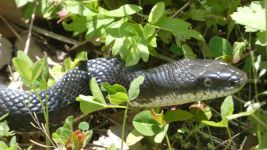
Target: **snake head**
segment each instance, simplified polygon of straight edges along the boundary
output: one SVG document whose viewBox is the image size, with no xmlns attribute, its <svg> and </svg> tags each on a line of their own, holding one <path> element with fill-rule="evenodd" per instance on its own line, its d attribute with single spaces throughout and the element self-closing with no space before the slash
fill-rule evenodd
<svg viewBox="0 0 267 150">
<path fill-rule="evenodd" d="M 242 88 L 245 84 L 247 80 L 247 77 L 245 73 L 241 70 L 227 63 L 215 60 L 190 60 L 190 62 L 186 68 L 188 72 L 190 75 L 195 77 L 195 79 L 193 83 L 192 82 L 193 89 L 196 91 L 191 91 L 196 94 L 196 99 L 202 100 L 225 96 L 230 95 L 236 92 Z"/>
</svg>

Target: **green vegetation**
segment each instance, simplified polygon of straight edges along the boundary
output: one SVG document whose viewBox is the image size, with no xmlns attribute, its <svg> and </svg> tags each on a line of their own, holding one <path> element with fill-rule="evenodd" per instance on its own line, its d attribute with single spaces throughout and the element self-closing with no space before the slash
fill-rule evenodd
<svg viewBox="0 0 267 150">
<path fill-rule="evenodd" d="M 128 104 L 138 98 L 139 88 L 145 78 L 141 76 L 133 80 L 129 89 L 118 84 L 112 85 L 104 82 L 100 87 L 93 77 L 89 84 L 93 95 L 80 95 L 76 100 L 80 102 L 80 110 L 85 114 L 90 114 L 97 117 L 101 117 L 101 110 L 107 109 L 117 111 L 124 110 L 120 137 L 122 140 L 119 148 L 123 149 L 125 143 L 129 146 L 137 144 L 141 141 L 148 147 L 156 149 L 260 149 L 267 149 L 266 88 L 267 52 L 266 13 L 267 1 L 213 0 L 182 1 L 168 0 L 154 1 L 148 0 L 138 1 L 118 0 L 114 1 L 110 0 L 99 1 L 95 0 L 15 0 L 18 7 L 23 9 L 23 17 L 32 21 L 33 14 L 46 19 L 48 22 L 57 21 L 58 25 L 68 32 L 59 34 L 69 36 L 69 32 L 80 41 L 70 46 L 79 47 L 81 43 L 87 42 L 96 47 L 98 51 L 83 49 L 76 50 L 87 50 L 87 52 L 75 52 L 76 57 L 73 61 L 70 56 L 64 60 L 63 65 L 59 64 L 49 68 L 47 62 L 47 56 L 35 62 L 22 52 L 17 52 L 17 57 L 13 58 L 13 67 L 20 75 L 24 84 L 31 88 L 33 92 L 45 89 L 51 86 L 63 75 L 88 57 L 113 56 L 118 56 L 125 61 L 126 66 L 133 66 L 142 61 L 158 64 L 154 59 L 162 61 L 171 61 L 182 58 L 196 58 L 219 59 L 233 64 L 246 72 L 249 79 L 248 84 L 235 96 L 227 96 L 222 103 L 218 101 L 193 104 L 185 108 L 177 108 L 173 110 L 158 108 L 139 110 L 130 108 Z M 73 117 L 68 117 L 63 127 L 59 128 L 50 136 L 48 121 L 48 109 L 46 104 L 42 104 L 46 123 L 47 139 L 46 146 L 62 147 L 78 150 L 87 145 L 94 137 L 95 127 L 85 122 L 80 123 L 76 131 L 73 126 Z M 18 149 L 18 144 L 14 136 L 14 132 L 10 132 L 6 122 L 2 118 L 0 125 L 0 149 Z M 129 118 L 133 127 L 128 135 L 126 129 L 129 125 Z M 109 149 L 116 149 L 116 145 L 110 145 Z M 102 92 L 107 92 L 106 96 Z M 127 117 L 133 113 L 132 117 Z"/>
</svg>

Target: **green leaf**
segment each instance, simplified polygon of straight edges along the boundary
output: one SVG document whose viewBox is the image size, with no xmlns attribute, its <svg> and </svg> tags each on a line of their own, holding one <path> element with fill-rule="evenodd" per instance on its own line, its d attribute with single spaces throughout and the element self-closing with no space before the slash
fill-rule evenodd
<svg viewBox="0 0 267 150">
<path fill-rule="evenodd" d="M 141 11 L 142 9 L 142 7 L 135 5 L 131 4 L 128 4 L 124 5 L 120 7 L 117 9 L 109 11 L 105 10 L 104 9 L 99 12 L 100 13 L 103 15 L 111 17 L 122 17 L 134 14 Z"/>
<path fill-rule="evenodd" d="M 126 67 L 132 66 L 136 64 L 137 64 L 140 59 L 140 58 L 139 54 L 138 49 L 134 48 L 130 48 L 132 49 L 129 49 L 129 53 L 125 61 L 126 61 L 125 66 L 126 64 Z"/>
<path fill-rule="evenodd" d="M 233 101 L 232 96 L 227 96 L 224 100 L 221 106 L 221 116 L 223 119 L 230 115 L 232 115 L 234 110 L 234 105 Z"/>
<path fill-rule="evenodd" d="M 158 22 L 157 21 L 154 25 L 162 29 L 170 31 L 174 33 L 178 33 L 182 31 L 187 30 L 190 25 L 190 24 L 180 19 L 176 18 L 175 19 L 170 17 L 161 17 Z"/>
<path fill-rule="evenodd" d="M 137 131 L 143 135 L 148 136 L 152 136 L 156 134 L 161 131 L 162 125 L 161 125 L 155 120 L 153 118 L 150 111 L 142 111 L 135 116 L 133 120 L 133 125 Z"/>
<path fill-rule="evenodd" d="M 209 46 L 211 50 L 213 58 L 214 57 L 219 57 L 225 55 L 232 56 L 232 49 L 231 45 L 228 40 L 225 39 L 218 36 L 215 36 L 211 38 L 209 42 Z"/>
<path fill-rule="evenodd" d="M 89 83 L 92 94 L 94 98 L 94 99 L 99 100 L 97 101 L 103 104 L 106 104 L 105 99 L 103 95 L 101 90 L 100 89 L 96 80 L 97 79 L 93 77 L 93 79 L 92 77 Z"/>
<path fill-rule="evenodd" d="M 156 113 L 153 108 L 151 111 L 152 116 L 159 124 L 164 125 L 166 124 L 164 119 L 164 115 L 162 110 L 161 113 Z"/>
<path fill-rule="evenodd" d="M 213 0 L 207 0 L 207 5 L 212 8 L 210 9 L 214 12 L 221 12 L 227 8 L 229 6 L 229 2 L 227 1 Z"/>
<path fill-rule="evenodd" d="M 87 18 L 83 16 L 74 15 L 72 16 L 71 17 L 72 22 L 68 23 L 64 21 L 63 24 L 64 29 L 67 31 L 73 31 L 75 36 L 76 35 L 77 35 L 86 31 L 87 29 Z"/>
<path fill-rule="evenodd" d="M 234 12 L 231 16 L 234 21 L 238 24 L 244 25 L 246 29 L 246 32 L 253 32 L 260 31 L 264 31 L 266 30 L 265 19 L 266 21 L 265 13 L 265 9 L 262 1 L 253 1 L 249 6 L 239 7 L 237 8 L 237 12 Z"/>
<path fill-rule="evenodd" d="M 148 46 L 145 45 L 141 43 L 138 43 L 137 46 L 138 51 L 139 49 L 139 53 L 144 62 L 147 62 L 149 57 L 149 53 Z"/>
<path fill-rule="evenodd" d="M 197 122 L 201 122 L 203 120 L 209 120 L 211 118 L 212 114 L 212 113 L 209 106 L 206 105 L 202 103 L 199 104 L 197 103 L 192 105 L 191 105 L 189 109 L 190 109 L 190 111 L 194 116 L 193 115 L 193 120 Z"/>
<path fill-rule="evenodd" d="M 257 36 L 255 44 L 262 46 L 266 46 L 267 44 L 266 35 L 266 31 L 262 32 L 257 32 L 256 34 L 256 38 Z"/>
<path fill-rule="evenodd" d="M 192 59 L 196 58 L 197 57 L 195 53 L 192 51 L 191 46 L 190 48 L 187 44 L 183 44 L 182 47 L 182 48 L 185 58 Z"/>
<path fill-rule="evenodd" d="M 169 124 L 165 124 L 167 125 L 164 125 L 164 129 L 163 127 L 162 130 L 158 133 L 155 135 L 154 140 L 155 143 L 161 143 L 165 137 L 167 133 L 169 126 Z"/>
<path fill-rule="evenodd" d="M 152 9 L 148 17 L 148 22 L 152 24 L 156 23 L 162 16 L 164 14 L 165 8 L 165 3 L 163 2 L 159 2 L 155 4 Z"/>
<path fill-rule="evenodd" d="M 235 63 L 239 62 L 242 56 L 244 49 L 245 51 L 245 46 L 246 46 L 245 42 L 234 42 L 233 47 L 233 63 Z"/>
<path fill-rule="evenodd" d="M 129 146 L 131 146 L 135 144 L 139 141 L 143 139 L 145 137 L 135 129 L 129 133 L 126 139 L 126 144 Z"/>
<path fill-rule="evenodd" d="M 154 36 L 155 36 L 156 32 L 155 34 L 156 28 L 154 26 L 147 24 L 143 27 L 143 33 L 144 37 L 146 40 Z"/>
<path fill-rule="evenodd" d="M 111 85 L 107 82 L 106 82 L 102 84 L 101 85 L 101 89 L 106 90 L 110 96 L 111 95 L 112 95 L 116 93 L 116 92 L 120 92 L 127 93 L 127 92 L 126 88 L 118 84 Z"/>
<path fill-rule="evenodd" d="M 44 59 L 41 59 L 37 61 L 33 64 L 32 75 L 32 80 L 37 80 L 38 76 L 39 78 L 45 66 L 45 61 L 47 61 L 43 58 Z"/>
<path fill-rule="evenodd" d="M 12 59 L 12 61 L 16 71 L 19 73 L 22 78 L 28 82 L 31 82 L 32 80 L 32 64 L 29 64 L 28 61 L 23 58 L 17 57 L 16 57 Z"/>
<path fill-rule="evenodd" d="M 76 16 L 88 16 L 86 17 L 97 15 L 97 12 L 94 11 L 87 7 L 88 5 L 85 4 L 84 1 L 70 0 L 66 1 L 63 1 L 64 5 L 64 9 L 65 9 L 74 14 L 76 14 Z"/>
<path fill-rule="evenodd" d="M 215 127 L 228 127 L 228 120 L 227 119 L 223 119 L 223 120 L 219 122 L 215 122 L 211 121 L 203 120 L 201 122 L 207 125 Z"/>
<path fill-rule="evenodd" d="M 82 131 L 86 131 L 89 130 L 89 124 L 86 122 L 80 122 L 78 126 L 78 128 L 82 130 Z"/>
<path fill-rule="evenodd" d="M 87 30 L 86 35 L 86 39 L 89 39 L 95 36 L 99 36 L 101 35 L 97 35 L 100 31 L 102 28 L 103 27 L 110 25 L 114 20 L 114 18 L 98 18 L 98 16 L 95 16 L 90 19 L 87 19 L 87 24 L 86 26 Z"/>
<path fill-rule="evenodd" d="M 144 78 L 143 76 L 139 76 L 133 80 L 130 85 L 128 93 L 129 97 L 129 99 L 130 101 L 135 99 L 139 95 L 140 89 L 139 90 L 140 85 L 144 82 Z"/>
<path fill-rule="evenodd" d="M 111 145 L 110 146 L 108 149 L 109 150 L 117 150 L 116 145 L 114 143 Z"/>
<path fill-rule="evenodd" d="M 80 96 L 75 99 L 78 101 L 80 101 L 80 110 L 85 114 L 86 114 L 96 111 L 104 109 L 108 106 L 107 105 L 103 103 L 100 103 L 99 100 L 95 99 L 94 97 L 90 96 L 78 95 Z"/>
<path fill-rule="evenodd" d="M 117 105 L 127 102 L 128 102 L 128 95 L 126 93 L 122 92 L 117 92 L 115 93 L 116 94 L 110 95 L 107 97 L 110 101 L 110 103 Z"/>
<path fill-rule="evenodd" d="M 87 51 L 83 51 L 79 52 L 76 56 L 74 60 L 75 63 L 77 63 L 81 61 L 87 61 L 88 60 Z"/>
<path fill-rule="evenodd" d="M 166 123 L 168 123 L 176 121 L 182 121 L 187 120 L 192 118 L 193 116 L 190 112 L 179 109 L 175 109 L 177 110 L 173 110 L 167 111 L 164 115 L 164 119 Z"/>
<path fill-rule="evenodd" d="M 52 136 L 53 139 L 56 143 L 64 145 L 66 144 L 69 137 L 73 131 L 73 116 L 69 116 L 65 121 L 64 125 L 56 130 L 57 131 L 53 133 Z"/>
<path fill-rule="evenodd" d="M 154 25 L 161 29 L 169 31 L 176 37 L 176 41 L 184 41 L 192 37 L 198 40 L 205 41 L 201 34 L 195 30 L 189 29 L 190 25 L 190 24 L 180 19 L 176 18 L 175 19 L 170 17 L 161 17 L 158 22 L 157 21 Z"/>
<path fill-rule="evenodd" d="M 7 121 L 2 121 L 4 122 L 0 122 L 0 137 L 6 137 L 15 135 L 15 132 L 13 131 L 9 131 L 10 129 L 7 123 Z"/>
</svg>

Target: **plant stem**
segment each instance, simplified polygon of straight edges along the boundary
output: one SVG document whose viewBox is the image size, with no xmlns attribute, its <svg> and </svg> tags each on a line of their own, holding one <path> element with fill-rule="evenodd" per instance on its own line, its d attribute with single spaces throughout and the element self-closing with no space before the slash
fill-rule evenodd
<svg viewBox="0 0 267 150">
<path fill-rule="evenodd" d="M 123 121 L 122 131 L 121 138 L 121 150 L 123 150 L 124 140 L 125 133 L 126 123 L 128 110 L 129 104 L 129 102 L 127 102 L 127 103 L 124 114 Z"/>
<path fill-rule="evenodd" d="M 266 24 L 265 31 L 267 31 L 267 0 L 264 0 L 264 8 L 265 8 L 265 24 Z M 265 32 L 265 41 L 267 39 L 267 32 Z M 267 46 L 265 46 L 267 52 Z M 264 56 L 267 57 L 267 56 Z M 267 55 L 267 54 L 266 55 Z"/>
<path fill-rule="evenodd" d="M 169 150 L 173 149 L 171 147 L 171 146 L 167 133 L 165 136 L 168 147 Z"/>
<path fill-rule="evenodd" d="M 229 127 L 226 128 L 227 132 L 227 133 L 229 137 L 228 143 L 225 149 L 226 150 L 228 149 L 232 142 L 231 132 L 230 131 Z"/>
</svg>

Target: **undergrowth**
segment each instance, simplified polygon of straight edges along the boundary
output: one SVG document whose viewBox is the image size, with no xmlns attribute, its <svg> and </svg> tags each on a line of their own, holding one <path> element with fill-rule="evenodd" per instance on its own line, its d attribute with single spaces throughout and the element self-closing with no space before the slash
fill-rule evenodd
<svg viewBox="0 0 267 150">
<path fill-rule="evenodd" d="M 34 63 L 22 52 L 18 52 L 17 57 L 13 58 L 13 65 L 16 71 L 20 73 L 23 83 L 29 86 L 34 91 L 48 88 L 64 74 L 79 64 L 79 61 L 87 60 L 87 51 L 91 57 L 106 56 L 118 56 L 125 61 L 126 66 L 134 66 L 141 61 L 146 62 L 150 60 L 156 64 L 162 61 L 171 61 L 181 58 L 188 58 L 193 59 L 197 58 L 218 59 L 232 64 L 246 72 L 249 80 L 246 86 L 236 95 L 226 97 L 222 102 L 200 102 L 171 110 L 158 108 L 142 110 L 136 110 L 129 107 L 127 103 L 138 98 L 139 88 L 143 81 L 143 77 L 141 76 L 133 80 L 129 89 L 117 84 L 103 83 L 100 88 L 93 77 L 90 82 L 92 96 L 81 95 L 76 99 L 81 103 L 80 108 L 83 113 L 95 115 L 95 111 L 105 114 L 104 109 L 123 109 L 122 126 L 120 138 L 122 139 L 120 146 L 114 145 L 105 148 L 114 149 L 137 144 L 141 141 L 150 148 L 163 149 L 246 149 L 254 148 L 259 149 L 267 149 L 266 80 L 267 59 L 266 40 L 266 5 L 263 1 L 217 0 L 176 1 L 172 0 L 154 1 L 147 0 L 130 2 L 121 0 L 113 1 L 105 0 L 101 1 L 75 0 L 16 0 L 17 7 L 23 8 L 24 18 L 34 21 L 34 14 L 51 21 L 57 20 L 58 26 L 62 25 L 65 30 L 73 33 L 74 38 L 80 40 L 71 44 L 72 50 L 87 42 L 97 47 L 98 51 L 89 50 L 78 54 L 72 62 L 70 56 L 64 60 L 63 65 L 58 64 L 52 68 L 48 67 L 45 57 Z M 67 118 L 64 126 L 58 129 L 51 135 L 49 131 L 47 105 L 43 104 L 44 115 L 46 119 L 44 131 L 46 133 L 47 149 L 58 147 L 77 150 L 87 146 L 95 131 L 89 128 L 89 124 L 85 122 L 80 123 L 76 131 L 73 126 L 73 117 Z M 0 129 L 0 135 L 3 139 L 0 143 L 0 149 L 18 149 L 19 147 L 13 132 L 10 132 L 6 122 L 1 119 Z M 135 115 L 131 118 L 132 130 L 126 135 L 127 117 L 133 111 Z M 105 98 L 101 91 L 105 91 L 109 94 Z M 248 141 L 253 141 L 251 145 Z"/>
</svg>

